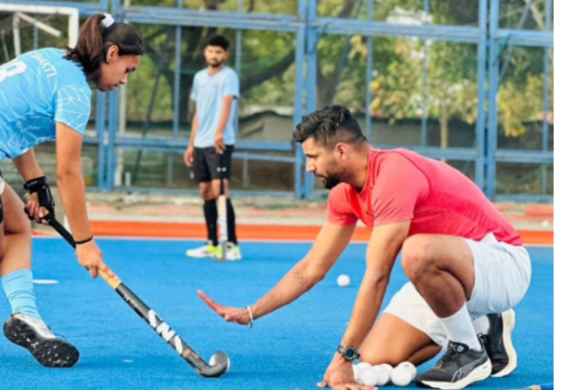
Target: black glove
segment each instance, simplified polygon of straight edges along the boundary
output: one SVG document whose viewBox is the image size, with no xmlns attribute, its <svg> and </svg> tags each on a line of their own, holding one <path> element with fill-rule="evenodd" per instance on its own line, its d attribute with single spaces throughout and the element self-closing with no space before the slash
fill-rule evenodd
<svg viewBox="0 0 570 390">
<path fill-rule="evenodd" d="M 45 176 L 44 176 L 27 181 L 24 185 L 24 189 L 28 191 L 30 195 L 36 193 L 38 198 L 40 206 L 45 208 L 53 218 L 55 216 L 55 212 L 54 208 L 55 206 L 52 194 L 49 185 Z M 25 209 L 26 213 L 31 220 L 34 220 L 33 216 L 28 213 L 27 209 Z"/>
</svg>

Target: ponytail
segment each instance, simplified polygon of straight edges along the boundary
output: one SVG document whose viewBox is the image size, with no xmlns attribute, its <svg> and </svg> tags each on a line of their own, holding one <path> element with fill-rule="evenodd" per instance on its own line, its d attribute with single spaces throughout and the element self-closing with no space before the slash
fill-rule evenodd
<svg viewBox="0 0 570 390">
<path fill-rule="evenodd" d="M 81 28 L 77 44 L 75 48 L 68 48 L 64 58 L 75 62 L 81 65 L 86 75 L 89 76 L 98 73 L 101 63 L 106 61 L 106 55 L 109 48 L 114 45 L 119 48 L 119 55 L 143 55 L 144 49 L 141 37 L 134 27 L 128 24 L 114 22 L 111 16 L 102 14 L 98 14 L 88 18 Z"/>
</svg>

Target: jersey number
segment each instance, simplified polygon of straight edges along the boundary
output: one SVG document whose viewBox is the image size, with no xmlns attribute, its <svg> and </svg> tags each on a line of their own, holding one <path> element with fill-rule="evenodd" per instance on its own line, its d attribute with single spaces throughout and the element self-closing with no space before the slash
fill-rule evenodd
<svg viewBox="0 0 570 390">
<path fill-rule="evenodd" d="M 0 84 L 6 79 L 22 73 L 26 71 L 27 66 L 24 62 L 18 61 L 12 61 L 0 67 Z"/>
</svg>

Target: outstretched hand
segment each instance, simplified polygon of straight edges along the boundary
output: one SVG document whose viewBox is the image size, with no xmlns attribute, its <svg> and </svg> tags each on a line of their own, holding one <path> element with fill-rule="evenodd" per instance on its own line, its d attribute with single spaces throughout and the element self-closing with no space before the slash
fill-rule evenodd
<svg viewBox="0 0 570 390">
<path fill-rule="evenodd" d="M 207 306 L 223 318 L 226 322 L 230 322 L 242 325 L 248 325 L 251 321 L 250 317 L 249 312 L 246 308 L 238 308 L 222 306 L 210 298 L 202 291 L 198 289 L 198 296 L 204 301 Z"/>
</svg>

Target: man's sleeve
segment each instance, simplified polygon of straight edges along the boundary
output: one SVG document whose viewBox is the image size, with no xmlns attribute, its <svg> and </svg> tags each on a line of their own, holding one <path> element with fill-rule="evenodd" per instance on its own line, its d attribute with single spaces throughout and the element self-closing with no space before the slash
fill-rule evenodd
<svg viewBox="0 0 570 390">
<path fill-rule="evenodd" d="M 348 192 L 345 186 L 339 185 L 332 190 L 328 198 L 327 215 L 327 221 L 333 224 L 343 226 L 350 226 L 355 225 L 358 219 L 351 208 L 351 204 L 348 198 Z"/>
<path fill-rule="evenodd" d="M 58 90 L 55 96 L 56 104 L 55 121 L 66 125 L 79 133 L 84 135 L 91 111 L 91 98 L 92 94 L 89 87 L 77 85 L 66 85 Z"/>
<path fill-rule="evenodd" d="M 234 96 L 235 98 L 239 98 L 239 80 L 236 73 L 235 72 L 231 72 L 226 79 L 224 85 L 223 91 L 223 95 L 221 96 Z"/>
<path fill-rule="evenodd" d="M 405 157 L 398 155 L 394 155 L 382 162 L 381 169 L 372 194 L 372 209 L 374 213 L 374 226 L 407 221 L 413 219 L 416 205 L 424 200 L 428 196 L 430 187 L 428 179 L 422 171 L 412 162 Z"/>
</svg>

